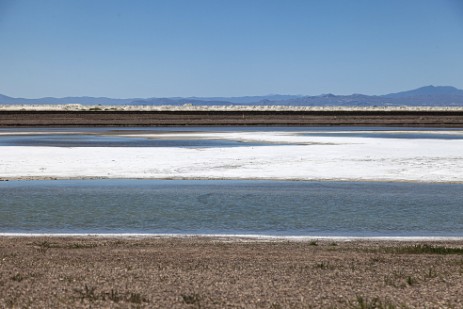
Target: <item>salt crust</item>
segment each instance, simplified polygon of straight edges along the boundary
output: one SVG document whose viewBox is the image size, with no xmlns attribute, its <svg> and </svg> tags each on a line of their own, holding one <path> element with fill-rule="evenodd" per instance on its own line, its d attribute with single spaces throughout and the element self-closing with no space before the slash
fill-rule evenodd
<svg viewBox="0 0 463 309">
<path fill-rule="evenodd" d="M 463 182 L 463 140 L 429 139 L 410 139 L 310 136 L 304 136 L 295 132 L 221 132 L 189 133 L 186 137 L 183 133 L 163 134 L 163 138 L 207 138 L 280 143 L 273 145 L 218 148 L 128 147 L 77 147 L 73 148 L 8 146 L 0 147 L 0 179 L 42 179 L 111 178 L 170 179 L 248 179 L 293 180 L 368 181 L 445 182 Z M 154 133 L 150 138 L 157 138 Z"/>
</svg>

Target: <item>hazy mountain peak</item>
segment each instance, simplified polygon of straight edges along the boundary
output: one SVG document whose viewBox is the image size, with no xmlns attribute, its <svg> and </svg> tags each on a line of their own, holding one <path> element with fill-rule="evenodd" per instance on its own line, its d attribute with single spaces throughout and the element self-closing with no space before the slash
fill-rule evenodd
<svg viewBox="0 0 463 309">
<path fill-rule="evenodd" d="M 463 90 L 461 90 L 451 86 L 439 86 L 429 85 L 412 90 L 394 93 L 383 95 L 383 97 L 394 98 L 403 98 L 416 96 L 439 95 L 463 95 Z"/>
</svg>

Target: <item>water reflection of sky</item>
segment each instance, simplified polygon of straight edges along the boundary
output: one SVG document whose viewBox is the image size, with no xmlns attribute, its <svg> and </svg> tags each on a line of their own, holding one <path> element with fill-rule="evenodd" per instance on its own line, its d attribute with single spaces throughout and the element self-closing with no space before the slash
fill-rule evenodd
<svg viewBox="0 0 463 309">
<path fill-rule="evenodd" d="M 90 135 L 81 134 L 43 134 L 38 135 L 1 136 L 0 137 L 0 146 L 40 146 L 63 147 L 184 147 L 188 148 L 205 147 L 226 147 L 249 146 L 255 146 L 270 145 L 267 143 L 251 142 L 220 139 L 203 139 L 199 138 L 183 139 L 153 138 L 122 136 Z"/>
<path fill-rule="evenodd" d="M 381 131 L 367 132 L 361 131 L 359 132 L 320 132 L 302 133 L 303 136 L 312 136 L 335 137 L 353 137 L 376 138 L 389 138 L 412 139 L 447 139 L 445 140 L 454 139 L 463 139 L 463 133 L 457 134 L 453 134 L 422 132 L 417 131 L 413 132 L 379 132 Z"/>
<path fill-rule="evenodd" d="M 201 136 L 201 133 L 259 132 L 282 132 L 301 136 L 330 137 L 390 138 L 409 139 L 463 139 L 463 130 L 459 129 L 401 128 L 379 127 L 238 127 L 115 127 L 93 128 L 8 128 L 0 129 L 0 146 L 41 146 L 64 147 L 174 147 L 197 148 L 281 145 L 289 143 L 282 143 L 278 144 L 260 141 L 250 141 L 226 138 L 218 136 Z"/>
<path fill-rule="evenodd" d="M 310 182 L 241 180 L 237 181 L 177 180 L 71 180 L 51 181 L 42 180 L 23 182 L 5 182 L 0 188 L 0 233 L 155 233 L 198 234 L 304 236 L 426 236 L 463 236 L 461 209 L 463 198 L 462 184 L 447 184 L 359 182 Z"/>
</svg>

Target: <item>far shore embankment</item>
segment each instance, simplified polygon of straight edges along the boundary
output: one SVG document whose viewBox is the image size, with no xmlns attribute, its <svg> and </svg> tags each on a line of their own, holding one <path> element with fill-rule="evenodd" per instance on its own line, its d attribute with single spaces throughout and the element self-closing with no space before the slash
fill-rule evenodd
<svg viewBox="0 0 463 309">
<path fill-rule="evenodd" d="M 72 106 L 53 107 L 48 109 L 40 106 L 0 106 L 0 127 L 51 127 L 72 126 L 76 127 L 109 126 L 379 126 L 402 127 L 443 127 L 454 128 L 463 127 L 463 108 L 455 107 L 442 108 L 432 107 L 327 107 L 219 107 L 109 107 L 104 106 L 94 107 Z"/>
</svg>

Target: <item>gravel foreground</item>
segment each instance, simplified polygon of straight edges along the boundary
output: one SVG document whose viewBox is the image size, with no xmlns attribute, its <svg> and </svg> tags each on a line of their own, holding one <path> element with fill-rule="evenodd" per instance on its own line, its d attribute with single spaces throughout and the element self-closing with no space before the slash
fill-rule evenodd
<svg viewBox="0 0 463 309">
<path fill-rule="evenodd" d="M 463 308 L 463 241 L 336 241 L 330 240 L 308 241 L 255 240 L 234 238 L 166 237 L 130 238 L 72 237 L 4 237 L 0 238 L 0 308 L 274 308 Z"/>
</svg>

